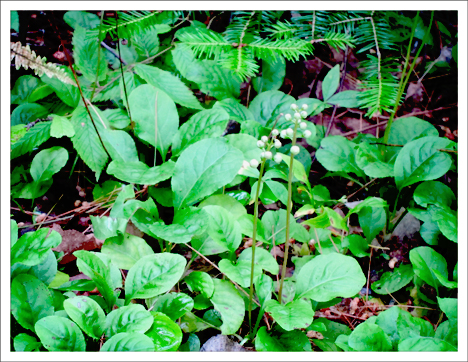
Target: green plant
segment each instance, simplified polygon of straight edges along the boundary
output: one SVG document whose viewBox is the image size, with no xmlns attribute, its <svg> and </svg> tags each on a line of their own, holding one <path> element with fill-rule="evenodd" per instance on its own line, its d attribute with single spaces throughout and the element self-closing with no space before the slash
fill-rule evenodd
<svg viewBox="0 0 468 362">
<path fill-rule="evenodd" d="M 33 212 L 36 229 L 18 237 L 19 224 L 11 219 L 11 309 L 14 319 L 13 347 L 17 351 L 194 351 L 201 349 L 198 333 L 211 328 L 259 351 L 310 351 L 317 348 L 326 351 L 457 351 L 457 266 L 448 257 L 458 239 L 456 195 L 442 177 L 456 169 L 457 143 L 439 135 L 432 123 L 415 117 L 395 117 L 401 99 L 417 60 L 410 61 L 412 42 L 418 27 L 424 30 L 417 56 L 430 37 L 431 25 L 408 25 L 414 17 L 390 12 L 233 12 L 230 23 L 221 34 L 196 21 L 183 28 L 185 12 L 117 12 L 112 18 L 84 12 L 67 12 L 63 19 L 74 28 L 72 41 L 75 61 L 71 70 L 51 64 L 16 42 L 11 45 L 16 64 L 37 72 L 17 79 L 10 96 L 15 107 L 11 122 L 12 200 L 19 204 L 23 198 L 33 202 L 51 191 L 55 175 L 69 171 L 71 177 L 77 163 L 93 172 L 93 202 L 79 211 L 108 207 L 109 212 L 89 215 L 94 238 L 104 241 L 99 251 L 75 250 L 65 255 L 76 258 L 76 268 L 89 279 L 70 280 L 71 272 L 59 262 L 66 257 L 58 249 L 66 237 L 48 229 Z M 343 51 L 357 45 L 363 53 L 376 46 L 377 57 L 368 54 L 366 91 L 340 89 L 340 64 L 334 65 L 322 80 L 322 99 L 296 98 L 278 90 L 284 79 L 285 59 L 293 61 L 311 54 L 315 43 L 327 43 Z M 326 136 L 311 119 L 331 107 L 367 108 L 367 115 L 388 111 L 390 118 L 383 138 L 360 134 L 352 140 L 340 135 Z M 406 212 L 423 222 L 419 233 L 428 246 L 413 247 L 406 262 L 381 274 L 380 280 L 370 283 L 371 258 L 390 259 L 387 244 Z M 353 329 L 316 315 L 347 300 L 360 301 L 370 309 L 369 291 L 381 296 L 391 296 L 406 289 L 416 304 L 382 309 Z M 338 195 L 311 175 L 312 160 L 307 145 L 313 145 L 317 161 L 328 171 L 324 176 L 348 179 L 361 188 L 349 195 Z M 400 84 L 397 89 L 392 61 L 384 62 L 380 51 L 389 51 L 410 38 Z M 256 95 L 244 105 L 239 101 L 241 82 L 251 79 Z M 440 315 L 436 328 L 421 317 L 426 309 Z M 356 203 L 349 200 L 361 189 L 369 192 Z M 239 133 L 227 132 L 234 120 L 240 127 Z M 115 49 L 106 43 L 106 34 L 118 42 Z M 403 24 L 399 38 L 390 24 Z M 131 224 L 139 230 L 139 237 L 128 232 Z M 254 77 L 259 69 L 257 59 L 262 60 L 262 76 Z M 289 275 L 287 266 L 294 266 L 294 273 Z M 320 333 L 324 339 L 309 337 Z M 276 205 L 266 210 L 262 205 Z"/>
</svg>

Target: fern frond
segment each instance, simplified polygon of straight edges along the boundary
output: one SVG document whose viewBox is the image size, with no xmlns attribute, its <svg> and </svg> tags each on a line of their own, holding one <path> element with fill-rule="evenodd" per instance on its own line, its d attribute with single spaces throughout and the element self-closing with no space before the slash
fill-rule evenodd
<svg viewBox="0 0 468 362">
<path fill-rule="evenodd" d="M 32 69 L 36 75 L 41 76 L 45 73 L 49 78 L 55 77 L 64 83 L 74 85 L 72 86 L 77 86 L 74 80 L 67 75 L 63 69 L 59 68 L 59 66 L 53 63 L 48 63 L 46 58 L 44 57 L 37 56 L 35 52 L 30 49 L 29 45 L 23 46 L 20 41 L 15 43 L 11 42 L 10 45 L 10 60 L 15 59 L 15 64 L 17 71 L 22 67 L 25 69 Z"/>
<path fill-rule="evenodd" d="M 242 81 L 245 81 L 247 78 L 252 77 L 258 72 L 259 66 L 255 60 L 254 56 L 250 48 L 244 47 L 239 46 L 239 47 L 232 49 L 228 52 L 224 53 L 220 59 L 219 62 L 223 67 L 234 71 L 238 74 Z"/>
<path fill-rule="evenodd" d="M 300 39 L 286 39 L 282 40 L 280 39 L 276 40 L 260 39 L 252 42 L 249 46 L 255 56 L 267 60 L 275 59 L 277 55 L 281 55 L 288 60 L 293 61 L 298 61 L 302 55 L 304 58 L 305 56 L 313 53 L 313 47 L 310 43 Z"/>
<path fill-rule="evenodd" d="M 283 22 L 279 22 L 266 29 L 265 30 L 265 31 L 269 37 L 276 39 L 290 39 L 298 35 L 295 34 L 300 30 L 300 28 L 286 21 Z"/>
<path fill-rule="evenodd" d="M 312 43 L 322 42 L 326 42 L 336 49 L 339 48 L 343 50 L 348 46 L 352 48 L 354 47 L 355 40 L 354 39 L 351 35 L 343 33 L 337 33 L 329 32 L 323 36 L 323 38 L 311 40 Z"/>
<path fill-rule="evenodd" d="M 360 87 L 363 91 L 358 94 L 358 98 L 363 108 L 368 108 L 366 115 L 370 117 L 376 113 L 382 113 L 382 111 L 391 112 L 396 102 L 399 83 L 397 77 L 392 74 L 392 72 L 398 72 L 398 66 L 394 58 L 389 58 L 379 63 L 379 59 L 377 57 L 367 54 L 368 60 L 361 62 L 361 66 L 365 69 L 363 76 L 364 79 Z"/>
<path fill-rule="evenodd" d="M 232 47 L 225 38 L 218 33 L 207 29 L 198 28 L 194 29 L 190 28 L 183 28 L 176 32 L 177 38 L 184 44 L 191 48 L 196 56 L 205 55 L 209 57 L 220 55 L 223 51 L 229 51 Z"/>
<path fill-rule="evenodd" d="M 255 28 L 259 25 L 259 15 L 256 11 L 246 12 L 239 11 L 232 14 L 235 16 L 232 21 L 228 26 L 225 31 L 223 35 L 227 42 L 241 44 L 248 43 L 255 38 L 254 33 L 258 33 Z"/>
</svg>

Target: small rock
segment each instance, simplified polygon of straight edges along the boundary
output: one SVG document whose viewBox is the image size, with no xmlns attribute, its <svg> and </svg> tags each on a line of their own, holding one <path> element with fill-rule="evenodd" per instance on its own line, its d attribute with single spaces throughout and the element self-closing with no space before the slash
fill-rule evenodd
<svg viewBox="0 0 468 362">
<path fill-rule="evenodd" d="M 209 339 L 203 345 L 200 349 L 200 352 L 246 352 L 248 351 L 239 344 L 240 343 L 235 342 L 230 339 L 225 335 L 220 334 L 215 336 L 214 336 Z"/>
</svg>

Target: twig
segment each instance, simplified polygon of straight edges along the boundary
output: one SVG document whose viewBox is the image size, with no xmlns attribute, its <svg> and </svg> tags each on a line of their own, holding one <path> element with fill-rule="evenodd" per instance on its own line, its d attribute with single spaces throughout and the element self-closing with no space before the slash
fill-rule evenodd
<svg viewBox="0 0 468 362">
<path fill-rule="evenodd" d="M 102 47 L 103 47 L 107 50 L 119 60 L 123 65 L 127 66 L 128 64 L 127 62 L 123 60 L 115 50 L 109 46 L 103 41 L 100 43 Z"/>
<path fill-rule="evenodd" d="M 370 250 L 369 265 L 367 278 L 366 291 L 366 302 L 368 302 L 369 286 L 370 280 L 371 262 L 372 255 L 373 249 Z"/>
</svg>

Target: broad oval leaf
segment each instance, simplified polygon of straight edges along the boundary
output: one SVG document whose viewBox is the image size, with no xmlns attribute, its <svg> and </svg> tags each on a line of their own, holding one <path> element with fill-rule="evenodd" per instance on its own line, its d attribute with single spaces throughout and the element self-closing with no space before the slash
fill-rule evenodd
<svg viewBox="0 0 468 362">
<path fill-rule="evenodd" d="M 193 309 L 194 303 L 193 299 L 185 293 L 169 293 L 164 295 L 146 300 L 146 305 L 155 312 L 159 312 L 163 313 L 172 320 L 174 321 L 181 317 L 186 313 L 191 311 Z"/>
<path fill-rule="evenodd" d="M 279 91 L 267 91 L 261 93 L 254 98 L 249 107 L 249 109 L 254 116 L 255 121 L 266 127 L 271 127 L 275 121 L 277 116 L 283 111 L 283 113 L 290 111 L 290 105 L 295 102 L 295 99 L 291 96 Z M 278 128 L 285 117 L 281 117 L 277 124 Z"/>
<path fill-rule="evenodd" d="M 168 291 L 176 284 L 183 274 L 186 263 L 186 259 L 182 255 L 163 253 L 144 257 L 136 262 L 134 266 L 129 271 L 126 279 L 125 288 L 125 301 L 127 305 L 131 299 L 140 298 L 151 298 Z"/>
<path fill-rule="evenodd" d="M 36 338 L 29 335 L 25 333 L 20 333 L 14 337 L 13 342 L 14 348 L 16 352 L 24 352 L 39 351 L 42 345 L 40 342 L 38 342 Z"/>
<path fill-rule="evenodd" d="M 38 265 L 46 260 L 49 250 L 57 246 L 61 243 L 62 239 L 58 232 L 46 228 L 44 229 L 40 229 L 34 232 L 28 232 L 22 235 L 20 239 L 11 247 L 11 264 L 20 263 L 30 266 Z"/>
<path fill-rule="evenodd" d="M 297 299 L 284 305 L 275 300 L 270 300 L 266 302 L 265 309 L 283 329 L 290 331 L 296 329 L 307 328 L 312 322 L 314 316 L 314 312 L 310 303 L 301 299 Z"/>
<path fill-rule="evenodd" d="M 155 352 L 154 344 L 151 338 L 141 333 L 134 332 L 130 333 L 123 332 L 115 335 L 106 341 L 101 348 L 99 352 Z"/>
<path fill-rule="evenodd" d="M 47 116 L 48 112 L 47 108 L 39 104 L 33 103 L 23 103 L 14 109 L 11 115 L 11 126 L 22 124 L 28 125 L 27 124 L 34 121 L 38 118 L 42 118 Z"/>
<path fill-rule="evenodd" d="M 356 327 L 349 337 L 348 341 L 348 345 L 355 351 L 392 351 L 392 343 L 391 339 L 387 335 L 382 328 L 375 324 L 363 323 Z"/>
<path fill-rule="evenodd" d="M 62 305 L 69 316 L 86 334 L 95 339 L 99 339 L 102 335 L 104 330 L 104 324 L 106 320 L 106 317 L 103 310 L 97 302 L 90 298 L 85 296 L 76 296 L 78 297 L 66 299 Z"/>
<path fill-rule="evenodd" d="M 36 334 L 37 334 L 41 342 L 46 349 L 50 351 L 77 352 L 86 351 L 86 346 L 83 334 L 77 325 L 69 319 L 67 318 L 56 316 L 48 316 L 39 320 L 35 325 Z"/>
<path fill-rule="evenodd" d="M 227 247 L 231 252 L 235 252 L 240 245 L 242 239 L 242 235 L 240 231 L 239 225 L 236 220 L 234 220 L 226 209 L 220 206 L 214 205 L 210 205 L 203 208 L 209 215 L 208 233 L 213 240 L 218 243 Z"/>
<path fill-rule="evenodd" d="M 10 158 L 13 159 L 20 156 L 32 151 L 36 147 L 40 145 L 46 141 L 50 138 L 50 134 L 51 122 L 39 122 L 29 129 L 23 137 L 14 143 L 11 147 L 11 151 Z"/>
<path fill-rule="evenodd" d="M 364 174 L 356 163 L 355 158 L 355 152 L 354 150 L 355 144 L 342 136 L 329 136 L 321 140 L 321 148 L 316 151 L 317 160 L 329 171 L 337 171 L 352 172 L 359 176 L 364 176 Z"/>
<path fill-rule="evenodd" d="M 255 263 L 262 269 L 267 271 L 273 275 L 278 274 L 279 270 L 279 266 L 275 258 L 271 254 L 271 253 L 266 250 L 262 248 L 256 248 L 255 255 Z M 238 261 L 247 261 L 252 262 L 252 247 L 249 247 L 241 252 L 238 258 Z"/>
<path fill-rule="evenodd" d="M 153 167 L 149 167 L 145 163 L 138 161 L 127 162 L 123 161 L 112 161 L 107 168 L 107 173 L 108 173 L 123 181 L 131 183 L 147 185 L 153 185 L 170 178 L 173 173 L 175 165 L 173 161 L 169 160 L 161 165 Z"/>
<path fill-rule="evenodd" d="M 213 195 L 202 201 L 199 205 L 200 208 L 204 208 L 205 206 L 214 205 L 220 206 L 226 209 L 230 213 L 232 217 L 236 220 L 242 216 L 247 215 L 247 211 L 244 205 L 238 201 L 233 197 L 226 194 L 220 195 Z"/>
<path fill-rule="evenodd" d="M 240 261 L 234 264 L 230 261 L 226 259 L 222 259 L 218 264 L 220 271 L 224 274 L 230 279 L 234 281 L 240 285 L 245 288 L 249 287 L 250 283 L 251 273 L 251 262 L 246 260 Z M 262 273 L 262 269 L 257 266 L 254 270 L 254 282 Z"/>
<path fill-rule="evenodd" d="M 358 293 L 366 282 L 366 278 L 361 269 L 357 261 L 352 257 L 336 253 L 333 254 L 319 255 L 304 265 L 297 276 L 296 291 L 295 299 L 307 297 L 320 302 L 325 302 L 331 300 L 336 297 L 342 297 L 347 298 L 352 297 Z"/>
<path fill-rule="evenodd" d="M 119 333 L 127 332 L 129 333 L 133 332 L 144 333 L 150 328 L 153 322 L 153 319 L 150 312 L 145 309 L 142 305 L 136 304 L 132 304 L 127 306 L 121 307 L 110 312 L 107 316 L 105 320 L 104 330 L 107 338 L 109 338 Z"/>
<path fill-rule="evenodd" d="M 135 143 L 132 137 L 125 131 L 117 130 L 106 129 L 101 132 L 101 137 L 105 146 L 111 157 L 112 161 L 127 162 L 138 162 L 138 155 Z"/>
<path fill-rule="evenodd" d="M 118 236 L 106 239 L 101 249 L 101 253 L 108 255 L 111 260 L 118 268 L 128 270 L 140 259 L 143 257 L 154 253 L 151 247 L 147 244 L 145 240 L 139 237 L 127 233 L 123 234 L 119 233 Z"/>
<path fill-rule="evenodd" d="M 12 281 L 11 288 L 11 312 L 18 322 L 22 327 L 34 331 L 34 326 L 36 322 L 45 317 L 53 315 L 54 311 L 53 300 L 49 290 L 45 284 L 34 276 L 27 274 L 20 274 Z"/>
<path fill-rule="evenodd" d="M 223 322 L 221 329 L 222 334 L 227 335 L 236 333 L 243 321 L 245 316 L 245 305 L 244 300 L 231 282 L 224 280 L 214 279 L 214 292 L 211 301 L 213 304 L 215 309 L 221 314 Z"/>
<path fill-rule="evenodd" d="M 231 182 L 237 174 L 242 165 L 243 159 L 242 152 L 235 148 L 227 144 L 226 140 L 216 138 L 203 140 L 191 145 L 183 151 L 176 163 L 171 183 L 174 194 L 174 207 L 181 208 L 185 205 L 191 205 L 208 195 Z"/>
<path fill-rule="evenodd" d="M 428 136 L 411 141 L 402 148 L 397 157 L 395 162 L 394 171 L 396 185 L 399 190 L 406 186 L 422 181 L 434 180 L 444 175 L 450 168 L 452 164 L 452 160 L 448 153 L 440 151 L 438 149 L 446 149 L 452 147 L 453 142 L 446 138 Z"/>
<path fill-rule="evenodd" d="M 265 326 L 264 326 L 259 329 L 255 339 L 255 347 L 256 351 L 261 352 L 286 352 L 286 350 L 282 344 L 275 338 L 269 335 L 267 330 Z"/>
<path fill-rule="evenodd" d="M 383 273 L 379 280 L 373 283 L 372 283 L 371 287 L 374 292 L 378 294 L 382 294 L 386 295 L 390 293 L 393 293 L 399 290 L 408 284 L 413 280 L 414 274 L 412 266 L 407 264 L 402 264 L 392 272 L 387 272 Z"/>
<path fill-rule="evenodd" d="M 211 297 L 214 291 L 214 285 L 213 280 L 208 273 L 199 271 L 194 271 L 188 275 L 184 279 L 184 281 L 192 292 L 198 291 L 207 298 Z"/>
<path fill-rule="evenodd" d="M 50 135 L 53 137 L 58 138 L 64 137 L 62 136 L 70 137 L 74 136 L 75 132 L 75 131 L 71 122 L 65 117 L 54 115 L 53 114 L 53 118 L 50 131 Z"/>
<path fill-rule="evenodd" d="M 439 206 L 451 206 L 452 202 L 456 199 L 454 193 L 449 187 L 442 183 L 438 181 L 426 181 L 417 186 L 414 192 L 413 197 L 416 203 L 426 208 L 429 204 L 433 204 Z"/>
<path fill-rule="evenodd" d="M 132 91 L 129 97 L 130 108 L 132 111 L 132 120 L 135 122 L 134 131 L 139 138 L 157 148 L 164 160 L 168 150 L 172 142 L 173 137 L 177 131 L 179 126 L 179 118 L 176 107 L 173 101 L 164 91 L 149 84 L 145 84 L 138 87 Z"/>
<path fill-rule="evenodd" d="M 98 74 L 98 81 L 105 81 L 108 67 L 107 62 L 102 52 L 98 52 L 99 43 L 95 38 L 89 35 L 88 31 L 80 26 L 77 26 L 73 34 L 73 46 L 74 58 L 79 69 L 83 74 L 84 77 L 91 82 L 96 81 L 96 74 Z"/>
<path fill-rule="evenodd" d="M 337 64 L 328 72 L 324 79 L 322 83 L 322 92 L 324 101 L 326 101 L 335 93 L 338 88 L 340 79 L 340 66 L 341 65 Z"/>
<path fill-rule="evenodd" d="M 177 351 L 182 341 L 182 332 L 180 326 L 163 313 L 153 311 L 149 314 L 151 314 L 154 319 L 151 328 L 144 334 L 150 337 L 153 341 L 155 348 L 155 352 L 172 351 Z"/>
<path fill-rule="evenodd" d="M 420 336 L 406 339 L 400 342 L 398 346 L 398 351 L 413 352 L 428 352 L 451 351 L 457 351 L 457 348 L 453 346 L 445 341 L 437 338 L 429 337 L 421 337 Z"/>
<path fill-rule="evenodd" d="M 62 147 L 55 146 L 51 148 L 40 151 L 34 158 L 31 164 L 30 172 L 33 179 L 37 182 L 43 182 L 51 179 L 53 175 L 60 171 L 66 164 L 68 160 L 68 151 Z"/>
<path fill-rule="evenodd" d="M 358 145 L 356 152 L 356 162 L 358 166 L 362 169 L 367 176 L 375 178 L 379 178 L 392 177 L 394 173 L 394 168 L 393 164 L 388 163 L 384 161 L 384 156 L 379 149 L 377 145 L 372 145 L 366 142 L 363 142 Z"/>
<path fill-rule="evenodd" d="M 421 246 L 416 248 L 412 249 L 409 254 L 409 259 L 413 265 L 414 273 L 425 282 L 435 288 L 441 286 L 441 284 L 435 274 L 434 274 L 433 270 L 439 271 L 443 277 L 448 278 L 447 265 L 445 258 L 440 254 L 430 247 Z"/>
</svg>

